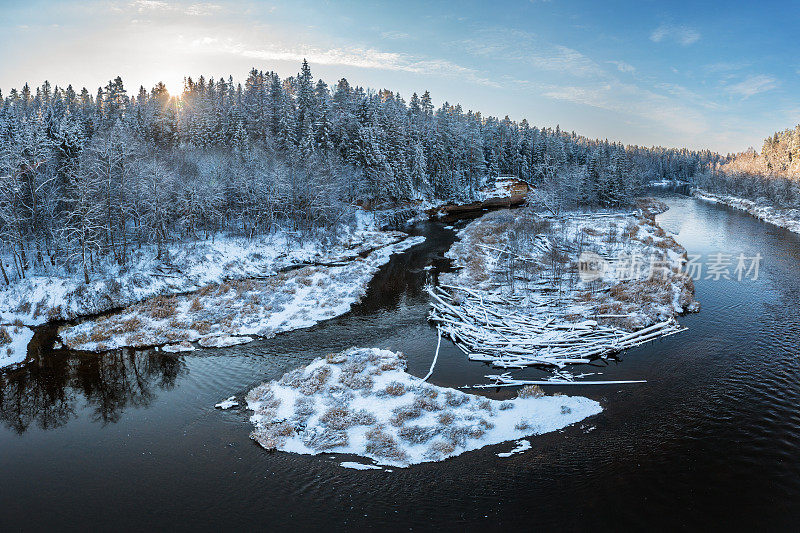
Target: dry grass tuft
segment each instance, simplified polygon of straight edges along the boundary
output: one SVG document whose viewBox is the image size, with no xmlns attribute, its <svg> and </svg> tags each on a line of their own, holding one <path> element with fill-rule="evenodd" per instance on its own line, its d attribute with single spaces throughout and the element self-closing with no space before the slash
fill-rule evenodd
<svg viewBox="0 0 800 533">
<path fill-rule="evenodd" d="M 309 396 L 318 392 L 323 389 L 329 378 L 331 371 L 329 367 L 323 365 L 323 367 L 316 369 L 308 376 L 303 379 L 297 389 L 304 395 Z"/>
<path fill-rule="evenodd" d="M 411 406 L 402 406 L 396 408 L 392 411 L 393 415 L 390 419 L 390 423 L 396 427 L 400 427 L 404 425 L 406 421 L 416 419 L 420 417 L 422 413 L 421 409 L 419 407 Z"/>
<path fill-rule="evenodd" d="M 426 454 L 430 457 L 436 458 L 440 458 L 449 455 L 455 451 L 455 445 L 449 442 L 441 441 L 435 441 L 430 447 Z"/>
<path fill-rule="evenodd" d="M 453 413 L 449 412 L 444 412 L 439 414 L 438 418 L 438 422 L 441 424 L 446 426 L 451 424 L 455 419 L 455 415 Z"/>
<path fill-rule="evenodd" d="M 457 407 L 469 402 L 471 397 L 463 393 L 456 391 L 451 391 L 449 390 L 445 392 L 445 397 L 447 405 L 453 407 Z"/>
<path fill-rule="evenodd" d="M 99 325 L 97 325 L 92 328 L 89 338 L 90 342 L 99 343 L 111 340 L 111 333 L 105 328 Z"/>
<path fill-rule="evenodd" d="M 123 333 L 127 333 L 137 331 L 143 326 L 143 322 L 141 320 L 138 316 L 134 316 L 121 322 L 119 327 L 119 331 Z"/>
<path fill-rule="evenodd" d="M 540 398 L 546 395 L 539 385 L 525 385 L 518 391 L 517 396 L 519 398 Z"/>
<path fill-rule="evenodd" d="M 623 236 L 627 239 L 631 239 L 635 238 L 638 234 L 640 229 L 639 225 L 632 221 L 628 223 L 628 224 L 623 231 Z"/>
<path fill-rule="evenodd" d="M 12 338 L 5 327 L 0 327 L 0 346 L 3 346 L 11 343 L 13 339 Z"/>
<path fill-rule="evenodd" d="M 195 321 L 190 327 L 195 330 L 202 335 L 209 334 L 212 328 L 211 323 L 205 320 Z"/>
<path fill-rule="evenodd" d="M 342 446 L 346 446 L 350 443 L 346 432 L 329 428 L 325 428 L 320 431 L 311 432 L 307 430 L 303 436 L 303 441 L 305 445 L 317 451 L 327 450 Z"/>
<path fill-rule="evenodd" d="M 401 396 L 406 393 L 406 388 L 402 383 L 394 381 L 388 384 L 384 390 L 385 394 L 392 396 Z"/>
<path fill-rule="evenodd" d="M 204 307 L 202 303 L 199 298 L 200 297 L 195 297 L 192 301 L 189 310 L 193 312 L 197 312 L 202 311 Z"/>
<path fill-rule="evenodd" d="M 151 317 L 157 319 L 165 319 L 171 317 L 175 314 L 177 307 L 177 299 L 173 297 L 169 297 L 159 296 L 160 297 L 155 297 L 145 302 L 144 306 L 148 311 Z"/>
<path fill-rule="evenodd" d="M 367 442 L 364 450 L 369 454 L 380 457 L 401 461 L 407 460 L 407 454 L 399 446 L 391 434 L 387 433 L 380 427 L 375 427 L 366 433 Z"/>
<path fill-rule="evenodd" d="M 251 433 L 250 437 L 255 440 L 263 447 L 268 450 L 273 450 L 284 444 L 287 438 L 295 434 L 294 426 L 285 421 L 279 421 L 259 428 Z"/>
<path fill-rule="evenodd" d="M 342 353 L 330 353 L 325 356 L 326 363 L 331 364 L 341 364 L 347 360 L 347 356 Z"/>
<path fill-rule="evenodd" d="M 336 430 L 345 430 L 352 426 L 352 414 L 346 406 L 341 406 L 328 409 L 324 414 L 320 416 L 320 422 L 330 428 Z"/>
<path fill-rule="evenodd" d="M 419 409 L 431 412 L 441 411 L 443 407 L 440 403 L 430 398 L 423 395 L 417 395 L 413 401 L 412 408 Z"/>
<path fill-rule="evenodd" d="M 403 427 L 397 432 L 401 439 L 412 444 L 421 444 L 428 441 L 437 434 L 436 428 L 415 425 Z"/>
</svg>

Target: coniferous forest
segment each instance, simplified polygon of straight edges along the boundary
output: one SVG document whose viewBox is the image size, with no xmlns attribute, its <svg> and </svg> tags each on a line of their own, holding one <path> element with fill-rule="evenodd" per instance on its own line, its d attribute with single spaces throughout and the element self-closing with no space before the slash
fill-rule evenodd
<svg viewBox="0 0 800 533">
<path fill-rule="evenodd" d="M 298 75 L 282 79 L 274 72 L 251 70 L 243 84 L 231 78 L 186 78 L 182 95 L 170 96 L 163 84 L 130 92 L 118 77 L 93 93 L 84 88 L 27 85 L 0 96 L 0 229 L 5 254 L 13 255 L 13 266 L 2 273 L 6 284 L 33 271 L 82 271 L 87 280 L 96 263 L 107 260 L 124 266 L 132 249 L 151 243 L 161 257 L 167 244 L 212 237 L 220 233 L 249 236 L 282 230 L 307 239 L 347 221 L 350 205 L 387 208 L 425 201 L 467 201 L 499 175 L 514 175 L 567 206 L 610 207 L 625 204 L 643 183 L 665 179 L 688 179 L 713 169 L 722 159 L 717 153 L 633 146 L 582 137 L 576 133 L 488 116 L 445 102 L 436 108 L 428 91 L 405 98 L 389 90 L 374 91 L 353 85 L 343 78 L 332 86 L 314 78 L 305 60 Z"/>
</svg>

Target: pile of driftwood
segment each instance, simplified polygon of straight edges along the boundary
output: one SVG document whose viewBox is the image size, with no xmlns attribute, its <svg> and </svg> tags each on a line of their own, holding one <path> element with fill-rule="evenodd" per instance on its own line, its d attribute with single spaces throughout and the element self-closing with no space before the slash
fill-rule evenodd
<svg viewBox="0 0 800 533">
<path fill-rule="evenodd" d="M 674 334 L 684 330 L 673 318 L 633 332 L 629 332 L 591 320 L 575 323 L 570 323 L 556 320 L 544 305 L 542 309 L 534 308 L 526 313 L 514 303 L 496 295 L 483 295 L 467 288 L 445 285 L 427 289 L 432 297 L 430 317 L 441 334 L 451 339 L 471 360 L 482 361 L 499 368 L 522 368 L 535 365 L 562 368 L 567 364 L 587 363 L 658 338 Z M 491 376 L 499 382 L 508 381 L 515 385 L 522 384 L 505 375 Z"/>
</svg>

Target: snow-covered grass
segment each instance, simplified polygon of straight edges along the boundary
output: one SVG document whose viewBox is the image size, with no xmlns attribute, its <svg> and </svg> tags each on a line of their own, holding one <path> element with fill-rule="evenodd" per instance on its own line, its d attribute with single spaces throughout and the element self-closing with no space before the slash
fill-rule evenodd
<svg viewBox="0 0 800 533">
<path fill-rule="evenodd" d="M 18 364 L 24 362 L 27 357 L 27 347 L 32 338 L 34 333 L 31 329 L 21 325 L 17 324 L 15 325 L 0 325 L 0 368 Z"/>
<path fill-rule="evenodd" d="M 682 270 L 686 251 L 654 221 L 654 215 L 662 206 L 649 202 L 638 212 L 569 213 L 557 218 L 540 216 L 530 208 L 496 211 L 485 215 L 471 223 L 459 232 L 459 239 L 447 253 L 458 270 L 440 275 L 440 283 L 468 288 L 491 298 L 497 296 L 513 301 L 517 310 L 538 310 L 558 321 L 575 322 L 593 320 L 631 330 L 639 329 L 695 308 L 693 282 Z M 585 280 L 578 273 L 578 263 L 581 255 L 591 252 L 607 261 L 608 269 L 603 277 L 595 281 Z M 637 271 L 627 259 L 636 258 L 643 267 Z M 637 275 L 627 277 L 628 271 Z"/>
<path fill-rule="evenodd" d="M 258 279 L 247 279 L 210 284 L 195 292 L 176 296 L 160 296 L 148 299 L 112 315 L 89 320 L 63 330 L 61 336 L 66 346 L 78 350 L 103 351 L 125 346 L 136 347 L 170 344 L 170 350 L 178 350 L 175 343 L 199 341 L 202 347 L 227 346 L 249 342 L 253 336 L 270 337 L 280 332 L 312 326 L 320 321 L 344 314 L 363 297 L 369 282 L 377 271 L 391 256 L 423 241 L 425 237 L 411 237 L 374 250 L 365 257 L 358 256 L 338 266 L 308 266 Z M 400 232 L 390 232 L 394 241 Z"/>
<path fill-rule="evenodd" d="M 602 407 L 597 402 L 586 398 L 523 393 L 514 400 L 499 401 L 425 383 L 406 372 L 406 361 L 402 354 L 385 350 L 352 348 L 344 352 L 317 359 L 306 366 L 289 372 L 279 379 L 258 386 L 247 394 L 247 408 L 254 411 L 251 420 L 255 428 L 250 436 L 266 449 L 306 454 L 345 453 L 368 457 L 381 465 L 405 466 L 428 461 L 438 461 L 489 445 L 557 430 L 600 412 Z"/>
<path fill-rule="evenodd" d="M 326 242 L 311 240 L 300 242 L 284 231 L 251 239 L 219 236 L 215 239 L 180 244 L 169 247 L 166 260 L 157 260 L 154 248 L 150 246 L 132 252 L 130 261 L 124 268 L 111 261 L 97 265 L 89 284 L 84 283 L 82 274 L 59 271 L 42 274 L 28 273 L 27 278 L 0 288 L 0 322 L 20 321 L 27 325 L 39 325 L 47 322 L 100 314 L 112 309 L 124 307 L 155 296 L 180 294 L 227 281 L 274 275 L 279 271 L 294 265 L 309 263 L 332 263 L 350 260 L 372 249 L 400 241 L 407 235 L 401 232 L 377 231 L 375 219 L 370 214 L 359 211 L 352 226 L 343 226 Z"/>
<path fill-rule="evenodd" d="M 702 200 L 714 203 L 720 203 L 746 212 L 759 219 L 777 226 L 785 228 L 796 233 L 800 233 L 800 208 L 788 209 L 783 209 L 772 206 L 764 197 L 755 201 L 733 196 L 713 194 L 696 188 L 693 192 L 694 196 Z"/>
</svg>

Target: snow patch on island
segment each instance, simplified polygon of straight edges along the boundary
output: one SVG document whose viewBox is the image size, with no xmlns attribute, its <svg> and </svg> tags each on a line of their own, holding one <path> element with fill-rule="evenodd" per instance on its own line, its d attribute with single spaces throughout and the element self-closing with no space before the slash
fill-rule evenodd
<svg viewBox="0 0 800 533">
<path fill-rule="evenodd" d="M 208 348 L 228 347 L 248 343 L 252 341 L 253 337 L 243 336 L 238 337 L 223 335 L 216 336 L 202 337 L 198 343 L 201 347 Z"/>
<path fill-rule="evenodd" d="M 175 344 L 165 346 L 161 349 L 165 352 L 170 353 L 175 353 L 190 352 L 196 349 L 190 342 L 186 341 L 182 341 L 182 342 Z"/>
<path fill-rule="evenodd" d="M 505 458 L 511 457 L 512 455 L 524 452 L 532 448 L 530 441 L 522 439 L 515 442 L 517 446 L 508 452 L 502 452 L 497 454 L 498 457 Z"/>
<path fill-rule="evenodd" d="M 250 436 L 266 449 L 306 454 L 349 453 L 372 459 L 379 465 L 407 466 L 423 462 L 438 461 L 490 445 L 557 430 L 601 412 L 600 403 L 584 397 L 547 396 L 524 389 L 515 400 L 499 401 L 425 383 L 406 372 L 406 361 L 402 354 L 385 350 L 352 348 L 344 352 L 317 359 L 305 367 L 288 372 L 282 378 L 257 386 L 246 396 L 247 408 L 255 412 L 250 419 L 256 428 Z"/>
<path fill-rule="evenodd" d="M 362 463 L 347 461 L 340 463 L 340 466 L 350 469 L 361 470 L 383 470 L 380 466 L 364 464 Z"/>
<path fill-rule="evenodd" d="M 238 406 L 239 404 L 235 396 L 232 396 L 219 403 L 215 404 L 215 408 L 225 410 Z"/>
<path fill-rule="evenodd" d="M 18 325 L 0 325 L 0 368 L 11 366 L 24 362 L 27 357 L 27 347 L 33 337 L 34 332 L 29 328 Z"/>
</svg>

